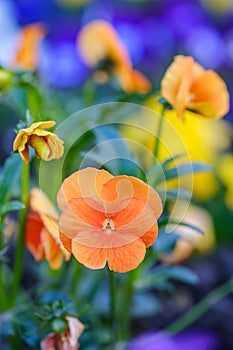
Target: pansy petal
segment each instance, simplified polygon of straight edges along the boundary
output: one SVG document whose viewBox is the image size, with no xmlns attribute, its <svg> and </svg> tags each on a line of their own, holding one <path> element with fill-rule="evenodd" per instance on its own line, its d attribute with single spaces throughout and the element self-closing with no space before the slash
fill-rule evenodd
<svg viewBox="0 0 233 350">
<path fill-rule="evenodd" d="M 48 160 L 50 152 L 50 149 L 45 139 L 42 137 L 35 135 L 31 135 L 27 144 L 33 148 L 34 148 L 36 157 L 40 159 L 40 158 L 44 160 Z"/>
<path fill-rule="evenodd" d="M 150 247 L 155 241 L 157 239 L 158 233 L 158 227 L 157 223 L 155 224 L 142 236 L 141 237 L 141 238 L 145 244 L 146 248 Z"/>
<path fill-rule="evenodd" d="M 61 266 L 63 259 L 62 251 L 61 250 L 59 244 L 50 234 L 46 229 L 43 229 L 41 233 L 41 238 L 44 249 L 45 255 L 46 260 L 48 261 L 51 268 L 53 269 L 57 269 Z"/>
<path fill-rule="evenodd" d="M 96 248 L 82 245 L 73 241 L 72 242 L 72 252 L 75 257 L 80 263 L 89 268 L 94 270 L 99 269 L 101 269 L 105 267 L 107 258 L 107 251 L 109 250 L 102 248 Z"/>
<path fill-rule="evenodd" d="M 24 162 L 29 163 L 30 159 L 29 149 L 27 145 L 26 145 L 24 149 L 21 151 L 19 149 L 19 153 L 22 158 Z"/>
<path fill-rule="evenodd" d="M 32 123 L 30 126 L 30 127 L 22 129 L 21 130 L 22 133 L 25 133 L 29 135 L 33 133 L 36 129 L 47 129 L 52 127 L 57 123 L 54 121 L 43 121 L 45 122 L 40 122 Z"/>
<path fill-rule="evenodd" d="M 155 217 L 152 208 L 146 203 L 141 199 L 136 198 L 132 198 L 127 206 L 121 210 L 114 213 L 109 217 L 113 220 L 115 225 L 116 229 L 118 229 L 125 232 L 125 233 L 134 232 L 136 236 L 141 236 L 153 226 L 155 222 Z"/>
<path fill-rule="evenodd" d="M 49 199 L 46 194 L 42 192 L 39 188 L 32 188 L 30 192 L 30 206 L 31 210 L 39 214 L 40 215 L 46 215 L 51 218 L 55 220 L 58 220 L 59 216 L 55 208 L 52 203 Z"/>
<path fill-rule="evenodd" d="M 101 202 L 100 198 L 103 185 L 105 183 L 111 178 L 114 177 L 110 173 L 104 170 L 98 170 L 94 168 L 86 168 L 76 172 L 64 180 L 63 184 L 58 193 L 57 201 L 60 209 L 63 210 L 68 207 L 68 203 L 71 199 L 83 197 L 92 198 L 98 202 Z"/>
<path fill-rule="evenodd" d="M 58 158 L 62 157 L 64 150 L 63 141 L 59 139 L 57 135 L 50 133 L 52 134 L 46 137 L 46 141 L 50 150 L 50 153 L 47 160 L 52 160 L 50 159 Z"/>
<path fill-rule="evenodd" d="M 65 249 L 70 253 L 72 252 L 72 239 L 70 238 L 66 235 L 61 232 L 60 233 L 60 239 Z"/>
<path fill-rule="evenodd" d="M 70 208 L 77 217 L 83 222 L 93 227 L 102 228 L 104 220 L 106 219 L 106 215 L 105 215 L 103 206 L 102 206 L 96 201 L 91 198 L 74 198 L 68 202 Z M 98 210 L 94 208 L 98 208 L 100 210 Z"/>
<path fill-rule="evenodd" d="M 135 198 L 142 199 L 146 203 L 150 205 L 153 211 L 156 218 L 160 216 L 162 212 L 162 203 L 160 198 L 157 192 L 150 186 L 146 184 L 142 181 L 135 177 L 122 175 L 123 176 L 118 176 L 114 177 L 105 183 L 103 187 L 103 196 L 104 200 L 113 203 L 122 200 L 131 198 Z"/>
<path fill-rule="evenodd" d="M 39 216 L 35 215 L 30 215 L 27 217 L 26 228 L 25 239 L 25 243 L 28 249 L 37 261 L 41 261 L 44 257 L 44 253 L 43 248 L 41 242 L 41 232 L 43 228 L 43 224 Z"/>
<path fill-rule="evenodd" d="M 126 48 L 123 44 L 118 35 L 116 31 L 112 25 L 106 21 L 102 20 L 94 20 L 83 27 L 79 34 L 77 43 L 79 52 L 85 63 L 91 67 L 96 65 L 102 60 L 108 58 L 112 61 L 117 64 L 124 64 L 131 65 L 131 61 L 128 53 Z M 89 50 L 91 46 L 92 50 Z"/>
<path fill-rule="evenodd" d="M 95 248 L 112 248 L 126 245 L 137 240 L 138 239 L 137 235 L 133 232 L 129 232 L 126 234 L 122 231 L 118 230 L 114 230 L 110 233 L 105 231 L 106 230 L 98 229 L 88 229 L 90 230 L 85 230 L 81 231 L 76 235 L 72 238 L 72 241 L 80 244 L 84 246 L 87 246 Z"/>
<path fill-rule="evenodd" d="M 192 57 L 176 56 L 173 62 L 168 68 L 161 82 L 161 94 L 170 104 L 174 105 L 179 88 L 181 82 L 184 76 L 191 71 L 194 62 Z"/>
<path fill-rule="evenodd" d="M 107 250 L 107 257 L 109 269 L 114 271 L 117 272 L 121 273 L 130 271 L 136 268 L 143 260 L 145 256 L 146 250 L 145 244 L 142 240 L 138 239 L 138 240 L 127 245 L 110 249 Z"/>
<path fill-rule="evenodd" d="M 203 73 L 199 78 L 195 80 L 192 86 L 191 91 L 193 98 L 190 104 L 190 108 L 196 110 L 201 114 L 203 113 L 203 109 L 201 105 L 198 105 L 199 103 L 204 102 L 212 104 L 212 105 L 215 110 L 215 117 L 220 118 L 224 116 L 228 112 L 229 108 L 229 94 L 226 85 L 222 79 L 214 71 L 208 70 Z M 203 115 L 208 117 L 208 113 Z"/>
</svg>

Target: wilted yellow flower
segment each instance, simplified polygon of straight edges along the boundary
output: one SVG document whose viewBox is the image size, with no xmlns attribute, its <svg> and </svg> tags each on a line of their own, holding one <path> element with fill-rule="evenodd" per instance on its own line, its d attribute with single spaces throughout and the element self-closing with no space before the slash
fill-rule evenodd
<svg viewBox="0 0 233 350">
<path fill-rule="evenodd" d="M 63 141 L 58 138 L 58 136 L 51 132 L 44 130 L 53 127 L 56 123 L 53 121 L 46 121 L 40 122 L 32 123 L 30 127 L 20 130 L 16 137 L 14 141 L 13 148 L 14 151 L 18 151 L 23 160 L 27 163 L 29 162 L 29 145 L 35 150 L 36 157 L 48 161 L 53 159 L 62 157 L 64 150 Z"/>
<path fill-rule="evenodd" d="M 222 118 L 229 110 L 229 94 L 225 83 L 217 73 L 212 70 L 205 70 L 202 66 L 195 62 L 191 56 L 184 56 L 180 55 L 175 57 L 173 63 L 168 68 L 161 82 L 161 94 L 172 106 L 175 110 L 179 118 L 183 120 L 183 115 L 186 109 L 190 109 L 204 117 L 218 119 Z"/>
</svg>

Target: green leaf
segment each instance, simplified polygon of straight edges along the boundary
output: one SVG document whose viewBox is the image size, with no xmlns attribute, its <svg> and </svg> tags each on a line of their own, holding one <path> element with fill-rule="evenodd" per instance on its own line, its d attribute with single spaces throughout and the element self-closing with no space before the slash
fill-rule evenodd
<svg viewBox="0 0 233 350">
<path fill-rule="evenodd" d="M 172 168 L 167 169 L 164 174 L 166 181 L 169 180 L 176 178 L 178 178 L 182 176 L 194 173 L 206 172 L 213 171 L 213 167 L 212 166 L 205 163 L 198 162 L 194 162 L 192 163 L 185 163 Z"/>
<path fill-rule="evenodd" d="M 165 170 L 168 166 L 169 165 L 177 159 L 178 159 L 185 156 L 185 154 L 177 154 L 173 156 L 165 159 L 165 160 L 160 163 L 156 163 L 149 171 L 147 174 L 147 179 L 149 184 L 153 186 L 163 181 L 164 179 L 164 168 Z"/>
<path fill-rule="evenodd" d="M 5 162 L 3 167 L 0 172 L 0 202 L 1 204 L 8 201 L 18 183 L 20 178 L 22 161 L 19 155 L 20 154 L 11 154 L 11 155 Z"/>
<path fill-rule="evenodd" d="M 25 208 L 25 205 L 22 203 L 16 200 L 15 200 L 13 201 L 12 201 L 3 205 L 0 210 L 0 215 L 2 215 L 2 216 L 7 214 L 8 213 L 13 211 L 17 211 Z"/>
<path fill-rule="evenodd" d="M 199 227 L 186 222 L 180 221 L 181 222 L 172 219 L 170 218 L 166 218 L 162 221 L 158 222 L 159 227 L 164 226 L 171 225 L 184 226 L 189 228 L 203 235 L 206 233 Z"/>
<path fill-rule="evenodd" d="M 169 280 L 175 280 L 189 284 L 195 285 L 198 281 L 198 277 L 194 272 L 187 268 L 182 266 L 161 266 L 160 264 L 160 266 L 154 269 L 149 273 L 148 274 L 143 276 L 139 279 L 137 281 L 135 285 L 138 290 L 142 290 L 154 287 L 156 287 L 162 283 Z"/>
<path fill-rule="evenodd" d="M 166 191 L 162 190 L 157 190 L 158 193 L 163 201 L 173 201 L 179 198 L 180 199 L 190 200 L 192 198 L 192 194 L 191 192 L 181 188 L 177 189 L 170 189 Z"/>
</svg>

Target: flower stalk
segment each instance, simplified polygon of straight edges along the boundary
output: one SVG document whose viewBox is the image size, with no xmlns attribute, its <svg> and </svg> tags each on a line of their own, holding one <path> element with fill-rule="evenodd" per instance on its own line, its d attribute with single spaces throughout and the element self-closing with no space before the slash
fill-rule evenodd
<svg viewBox="0 0 233 350">
<path fill-rule="evenodd" d="M 116 309 L 116 286 L 115 273 L 112 271 L 108 269 L 109 275 L 109 285 L 110 305 L 110 315 L 111 333 L 112 337 L 111 341 L 112 349 L 114 350 L 117 339 L 117 328 Z"/>
<path fill-rule="evenodd" d="M 4 280 L 3 267 L 3 263 L 4 262 L 0 261 L 0 310 L 4 311 L 6 306 L 6 298 L 5 291 Z M 2 249 L 3 243 L 3 228 L 2 230 L 3 223 L 3 219 L 4 218 L 0 217 L 0 246 Z"/>
<path fill-rule="evenodd" d="M 17 243 L 16 248 L 16 252 L 14 266 L 14 272 L 12 292 L 11 302 L 13 306 L 17 295 L 21 279 L 23 267 L 24 257 L 24 241 L 25 233 L 26 219 L 28 211 L 29 189 L 29 181 L 30 167 L 29 163 L 23 162 L 22 168 L 21 189 L 21 201 L 26 207 L 19 212 L 19 229 Z"/>
<path fill-rule="evenodd" d="M 163 124 L 164 120 L 165 112 L 167 108 L 167 103 L 164 103 L 162 106 L 161 115 L 159 120 L 158 129 L 156 137 L 156 141 L 154 151 L 154 155 L 155 159 L 157 159 L 159 154 L 160 140 L 160 138 L 162 134 Z"/>
</svg>

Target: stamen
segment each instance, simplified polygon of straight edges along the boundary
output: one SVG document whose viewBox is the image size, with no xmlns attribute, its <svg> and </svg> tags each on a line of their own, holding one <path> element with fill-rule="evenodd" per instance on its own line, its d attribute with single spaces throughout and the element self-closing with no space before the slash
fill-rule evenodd
<svg viewBox="0 0 233 350">
<path fill-rule="evenodd" d="M 103 229 L 107 234 L 111 234 L 113 230 L 115 230 L 114 224 L 112 220 L 108 219 L 107 218 L 104 222 L 102 230 Z"/>
</svg>

